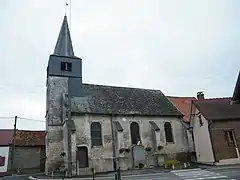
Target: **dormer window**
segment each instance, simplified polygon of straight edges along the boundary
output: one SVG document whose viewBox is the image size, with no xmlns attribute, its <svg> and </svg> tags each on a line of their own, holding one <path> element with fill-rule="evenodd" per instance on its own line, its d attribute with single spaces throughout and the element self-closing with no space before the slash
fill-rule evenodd
<svg viewBox="0 0 240 180">
<path fill-rule="evenodd" d="M 61 70 L 64 71 L 72 71 L 72 63 L 66 62 L 61 62 Z"/>
</svg>

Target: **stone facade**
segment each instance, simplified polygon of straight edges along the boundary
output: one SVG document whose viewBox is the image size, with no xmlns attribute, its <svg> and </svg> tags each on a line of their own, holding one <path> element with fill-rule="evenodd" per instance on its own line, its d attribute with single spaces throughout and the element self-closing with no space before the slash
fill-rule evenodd
<svg viewBox="0 0 240 180">
<path fill-rule="evenodd" d="M 46 154 L 47 158 L 46 163 L 46 168 L 47 172 L 50 172 L 56 169 L 59 164 L 61 160 L 60 154 L 63 152 L 63 138 L 62 121 L 63 123 L 62 114 L 62 95 L 67 92 L 68 84 L 68 78 L 64 77 L 57 77 L 49 76 L 47 82 L 47 102 L 46 109 L 47 107 L 46 122 Z"/>
<path fill-rule="evenodd" d="M 130 127 L 131 122 L 138 122 L 140 129 L 140 134 L 143 147 L 151 147 L 152 151 L 146 154 L 146 167 L 153 166 L 161 165 L 166 157 L 167 156 L 170 158 L 176 158 L 179 153 L 187 153 L 189 150 L 188 143 L 188 139 L 186 135 L 183 130 L 181 119 L 177 118 L 150 117 L 132 116 L 115 116 L 112 120 L 120 122 L 123 129 L 123 132 L 116 132 L 117 136 L 115 138 L 116 152 L 116 156 L 119 157 L 119 165 L 122 170 L 126 170 L 134 168 L 133 165 L 133 156 L 131 140 Z M 89 163 L 89 167 L 84 169 L 78 168 L 79 174 L 90 173 L 90 168 L 94 167 L 96 172 L 104 172 L 113 170 L 113 154 L 111 124 L 111 117 L 109 116 L 91 115 L 74 116 L 72 117 L 75 123 L 76 128 L 76 132 L 72 135 L 76 141 L 72 141 L 72 146 L 74 147 L 84 146 L 88 148 Z M 90 126 L 92 122 L 100 122 L 102 129 L 102 139 L 103 145 L 98 147 L 91 147 L 91 141 Z M 167 143 L 166 141 L 164 127 L 164 122 L 170 122 L 172 126 L 174 143 Z M 160 127 L 160 131 L 155 134 L 155 141 L 152 135 L 152 129 L 151 125 L 148 121 L 153 121 Z M 127 152 L 119 153 L 119 150 L 123 148 L 126 149 L 130 149 L 130 152 L 126 153 Z M 73 162 L 76 162 L 78 165 L 78 159 L 74 160 L 77 151 L 73 151 Z M 162 150 L 157 150 L 157 146 L 163 146 Z"/>
</svg>

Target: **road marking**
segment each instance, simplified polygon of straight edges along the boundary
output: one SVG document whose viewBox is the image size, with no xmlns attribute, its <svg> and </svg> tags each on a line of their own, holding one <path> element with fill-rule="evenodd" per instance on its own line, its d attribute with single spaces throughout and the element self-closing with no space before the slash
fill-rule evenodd
<svg viewBox="0 0 240 180">
<path fill-rule="evenodd" d="M 217 173 L 205 170 L 200 169 L 196 169 L 192 170 L 190 169 L 187 171 L 181 171 L 175 170 L 177 171 L 172 171 L 173 173 L 174 174 L 182 179 L 187 180 L 200 180 L 211 179 L 228 178 L 228 177 L 219 173 Z"/>
<path fill-rule="evenodd" d="M 214 176 L 210 177 L 204 178 L 199 177 L 201 178 L 196 178 L 184 179 L 187 180 L 202 180 L 213 179 L 226 178 L 228 177 L 226 176 Z"/>
<path fill-rule="evenodd" d="M 174 170 L 170 171 L 174 173 L 175 172 L 183 172 L 194 171 L 198 171 L 202 169 L 200 168 L 194 168 L 196 169 L 190 169 L 178 170 Z"/>
</svg>

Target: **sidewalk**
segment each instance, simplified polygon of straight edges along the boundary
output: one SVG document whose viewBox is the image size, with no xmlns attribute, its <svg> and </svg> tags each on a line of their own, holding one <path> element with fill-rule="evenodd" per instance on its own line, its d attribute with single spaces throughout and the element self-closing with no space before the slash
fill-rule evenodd
<svg viewBox="0 0 240 180">
<path fill-rule="evenodd" d="M 158 167 L 160 168 L 143 169 L 133 170 L 123 171 L 121 172 L 121 176 L 130 176 L 139 175 L 161 173 L 166 173 L 171 171 L 171 169 L 166 169 L 162 168 Z M 49 176 L 42 175 L 38 175 L 36 176 L 31 176 L 28 178 L 32 180 L 43 179 L 53 179 L 57 180 L 58 179 L 60 180 L 62 177 L 60 175 L 56 176 L 53 178 Z M 95 177 L 105 177 L 107 178 L 114 177 L 115 172 L 108 172 L 110 173 L 106 173 L 96 174 Z M 92 178 L 92 175 L 85 175 L 83 176 L 77 176 L 69 178 L 64 178 L 67 179 L 75 179 L 88 178 Z"/>
</svg>

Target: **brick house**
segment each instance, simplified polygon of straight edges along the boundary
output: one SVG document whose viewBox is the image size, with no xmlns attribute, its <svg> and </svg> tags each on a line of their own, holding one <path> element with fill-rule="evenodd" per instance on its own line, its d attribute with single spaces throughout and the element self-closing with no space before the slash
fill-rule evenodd
<svg viewBox="0 0 240 180">
<path fill-rule="evenodd" d="M 233 164 L 240 163 L 239 147 L 240 139 L 240 104 L 238 103 L 240 99 L 239 93 L 240 91 L 240 76 L 239 76 L 235 87 L 234 94 L 232 98 L 225 98 L 205 99 L 203 93 L 198 93 L 198 99 L 194 101 L 192 106 L 191 113 L 191 124 L 193 128 L 194 140 L 197 159 L 198 162 L 202 163 L 218 165 L 227 164 Z"/>
<path fill-rule="evenodd" d="M 15 143 L 16 144 L 14 160 L 14 165 L 13 167 L 15 170 L 18 169 L 20 173 L 27 173 L 44 172 L 45 170 L 45 159 L 46 155 L 45 142 L 45 131 L 36 131 L 18 130 L 16 134 Z"/>
<path fill-rule="evenodd" d="M 12 151 L 13 147 L 12 143 L 14 130 L 10 129 L 2 129 L 0 132 L 0 176 L 11 174 L 13 171 L 17 173 L 27 173 L 44 172 L 45 168 L 45 159 L 46 155 L 45 151 L 45 131 L 33 131 L 17 130 L 15 140 L 15 148 L 14 159 L 12 159 Z"/>
<path fill-rule="evenodd" d="M 0 129 L 0 161 L 0 177 L 7 175 L 9 171 L 11 168 L 11 159 L 9 158 L 11 145 L 12 144 L 13 134 L 13 130 L 9 129 Z"/>
</svg>

